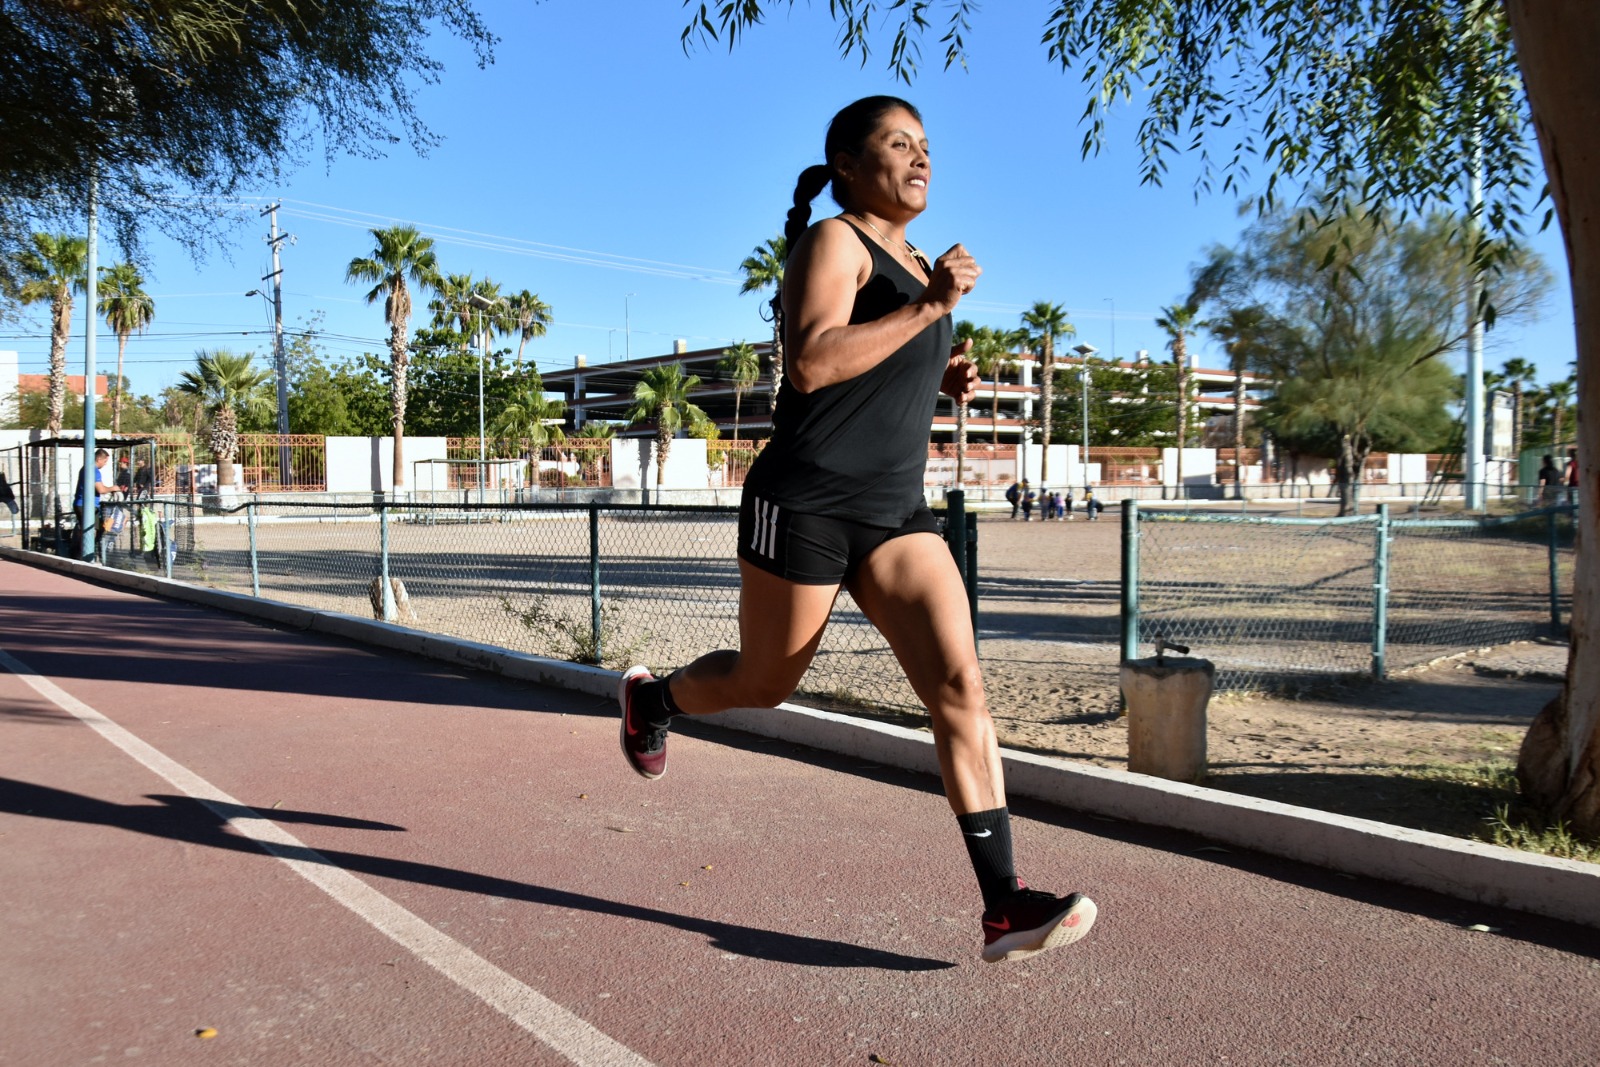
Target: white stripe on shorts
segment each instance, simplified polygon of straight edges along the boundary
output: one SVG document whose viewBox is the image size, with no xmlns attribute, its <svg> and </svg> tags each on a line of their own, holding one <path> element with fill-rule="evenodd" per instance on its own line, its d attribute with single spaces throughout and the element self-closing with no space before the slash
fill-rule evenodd
<svg viewBox="0 0 1600 1067">
<path fill-rule="evenodd" d="M 778 513 L 777 506 L 756 496 L 754 500 L 754 518 L 750 550 L 769 559 L 775 558 L 775 537 Z"/>
</svg>

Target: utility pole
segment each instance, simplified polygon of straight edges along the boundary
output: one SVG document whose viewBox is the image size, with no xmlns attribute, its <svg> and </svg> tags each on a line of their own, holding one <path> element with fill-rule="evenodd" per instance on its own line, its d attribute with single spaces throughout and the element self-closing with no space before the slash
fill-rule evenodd
<svg viewBox="0 0 1600 1067">
<path fill-rule="evenodd" d="M 87 213 L 86 339 L 85 348 L 83 461 L 80 474 L 82 501 L 79 518 L 81 535 L 80 558 L 87 560 L 97 559 L 96 540 L 99 535 L 96 484 L 95 388 L 97 375 L 96 337 L 98 310 L 97 278 L 98 266 L 97 203 L 97 173 L 91 169 L 88 192 Z"/>
<path fill-rule="evenodd" d="M 272 272 L 261 280 L 272 281 L 274 322 L 274 357 L 277 405 L 277 433 L 285 438 L 289 433 L 286 357 L 283 339 L 283 329 L 280 245 L 289 235 L 279 233 L 276 214 L 282 203 L 274 203 L 261 212 L 261 216 L 270 216 L 270 231 L 269 242 L 272 259 Z M 287 441 L 279 441 L 280 487 L 287 489 L 292 480 L 290 453 Z"/>
</svg>

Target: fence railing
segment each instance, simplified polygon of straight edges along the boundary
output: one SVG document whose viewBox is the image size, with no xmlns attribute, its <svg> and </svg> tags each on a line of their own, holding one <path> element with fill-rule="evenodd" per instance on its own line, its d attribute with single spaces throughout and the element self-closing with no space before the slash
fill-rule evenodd
<svg viewBox="0 0 1600 1067">
<path fill-rule="evenodd" d="M 1132 500 L 1123 503 L 1122 657 L 1136 658 L 1159 637 L 1188 645 L 1216 664 L 1218 689 L 1261 689 L 1360 674 L 1378 677 L 1473 648 L 1559 634 L 1570 609 L 1570 581 L 1576 509 L 1566 503 L 1499 517 L 1396 518 L 1384 504 L 1375 515 L 1310 519 L 1147 508 Z"/>
<path fill-rule="evenodd" d="M 727 507 L 581 503 L 253 500 L 219 508 L 165 498 L 130 502 L 121 528 L 96 539 L 102 564 L 316 608 L 360 615 L 539 655 L 618 666 L 637 658 L 666 668 L 711 649 L 736 646 L 739 584 L 735 554 L 737 511 Z M 1569 615 L 1574 510 L 1566 504 L 1499 517 L 1407 518 L 1384 507 L 1375 515 L 1316 519 L 1125 504 L 1120 653 L 1135 658 L 1161 635 L 1215 661 L 1221 689 L 1270 688 L 1403 669 L 1463 650 L 1559 632 Z M 1108 616 L 1104 632 L 1082 623 L 1063 629 L 1049 613 L 1019 624 L 1012 578 L 992 579 L 984 588 L 996 616 L 979 617 L 976 525 L 951 496 L 946 535 L 966 577 L 975 622 L 997 642 L 979 650 L 986 671 L 1014 671 L 1020 641 L 1086 675 L 1085 692 L 1114 693 L 1118 639 Z M 800 689 L 810 701 L 920 709 L 889 648 L 846 593 L 842 593 L 817 658 Z M 71 524 L 39 524 L 23 541 L 28 548 L 75 555 Z"/>
<path fill-rule="evenodd" d="M 616 667 L 642 660 L 663 667 L 677 666 L 716 648 L 738 647 L 739 580 L 736 557 L 737 508 L 683 505 L 602 505 L 273 501 L 207 508 L 178 498 L 131 503 L 124 528 L 98 538 L 97 556 L 104 565 L 320 609 L 382 619 L 424 630 L 539 655 Z M 843 590 L 814 663 L 799 690 L 815 703 L 920 709 L 887 644 Z M 28 541 L 36 550 L 75 554 L 70 529 L 50 529 Z M 975 575 L 976 529 L 964 520 L 959 551 L 966 572 Z"/>
</svg>

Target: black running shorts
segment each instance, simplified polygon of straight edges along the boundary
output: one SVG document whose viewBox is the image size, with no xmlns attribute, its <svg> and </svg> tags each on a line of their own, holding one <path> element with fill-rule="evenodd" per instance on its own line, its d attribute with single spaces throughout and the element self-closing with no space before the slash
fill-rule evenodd
<svg viewBox="0 0 1600 1067">
<path fill-rule="evenodd" d="M 868 554 L 885 542 L 910 533 L 940 533 L 939 521 L 927 506 L 921 506 L 898 528 L 884 528 L 837 518 L 792 512 L 746 491 L 740 504 L 738 557 L 767 572 L 796 584 L 819 585 L 841 585 Z"/>
</svg>

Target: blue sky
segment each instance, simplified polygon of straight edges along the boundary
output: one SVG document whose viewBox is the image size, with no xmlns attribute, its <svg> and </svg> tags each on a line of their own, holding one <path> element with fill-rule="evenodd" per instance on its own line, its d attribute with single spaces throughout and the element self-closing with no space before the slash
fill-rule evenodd
<svg viewBox="0 0 1600 1067">
<path fill-rule="evenodd" d="M 323 345 L 334 358 L 386 350 L 382 310 L 343 280 L 346 263 L 372 249 L 368 227 L 408 221 L 434 237 L 444 270 L 494 278 L 504 290 L 533 289 L 554 309 L 555 326 L 526 352 L 544 370 L 669 350 L 677 337 L 698 348 L 769 337 L 758 296 L 739 296 L 738 262 L 781 226 L 799 170 L 821 160 L 825 123 L 842 104 L 874 92 L 906 96 L 922 110 L 933 152 L 930 209 L 910 228 L 911 239 L 934 255 L 960 240 L 976 255 L 986 274 L 956 314 L 980 323 L 1009 326 L 1036 300 L 1064 304 L 1083 341 L 1126 360 L 1141 348 L 1160 355 L 1165 338 L 1152 319 L 1187 291 L 1190 269 L 1212 243 L 1230 243 L 1245 226 L 1232 197 L 1194 194 L 1192 163 L 1175 156 L 1164 187 L 1141 186 L 1133 139 L 1141 112 L 1127 105 L 1115 110 L 1105 151 L 1081 159 L 1083 88 L 1049 61 L 1038 38 L 1047 3 L 990 4 L 975 18 L 968 71 L 927 69 L 909 88 L 892 80 L 876 54 L 865 66 L 839 57 L 822 3 L 779 12 L 736 49 L 678 47 L 686 12 L 674 1 L 480 0 L 479 7 L 501 40 L 494 65 L 480 71 L 460 43 L 436 37 L 434 52 L 448 67 L 440 84 L 419 91 L 420 113 L 444 142 L 423 159 L 401 145 L 382 160 L 338 158 L 328 167 L 317 150 L 277 188 L 257 190 L 228 243 L 197 265 L 181 250 L 156 236 L 143 263 L 158 313 L 150 334 L 130 341 L 127 372 L 137 393 L 155 393 L 192 365 L 195 349 L 225 346 L 270 357 L 267 306 L 245 295 L 270 269 L 260 206 L 281 199 L 280 226 L 296 238 L 283 251 L 285 326 L 292 330 L 322 312 Z M 1503 324 L 1490 334 L 1489 367 L 1518 355 L 1536 362 L 1541 382 L 1564 376 L 1575 353 L 1570 294 L 1555 228 L 1532 239 L 1558 279 L 1537 322 Z M 47 326 L 42 310 L 0 335 L 0 347 L 19 349 L 24 374 L 47 369 Z M 81 306 L 68 363 L 80 372 L 84 349 Z M 100 335 L 100 368 L 115 369 L 115 338 Z M 1224 363 L 1214 346 L 1201 345 L 1204 365 Z M 837 210 L 824 195 L 814 206 L 814 219 Z M 120 255 L 103 243 L 102 263 Z"/>
</svg>

